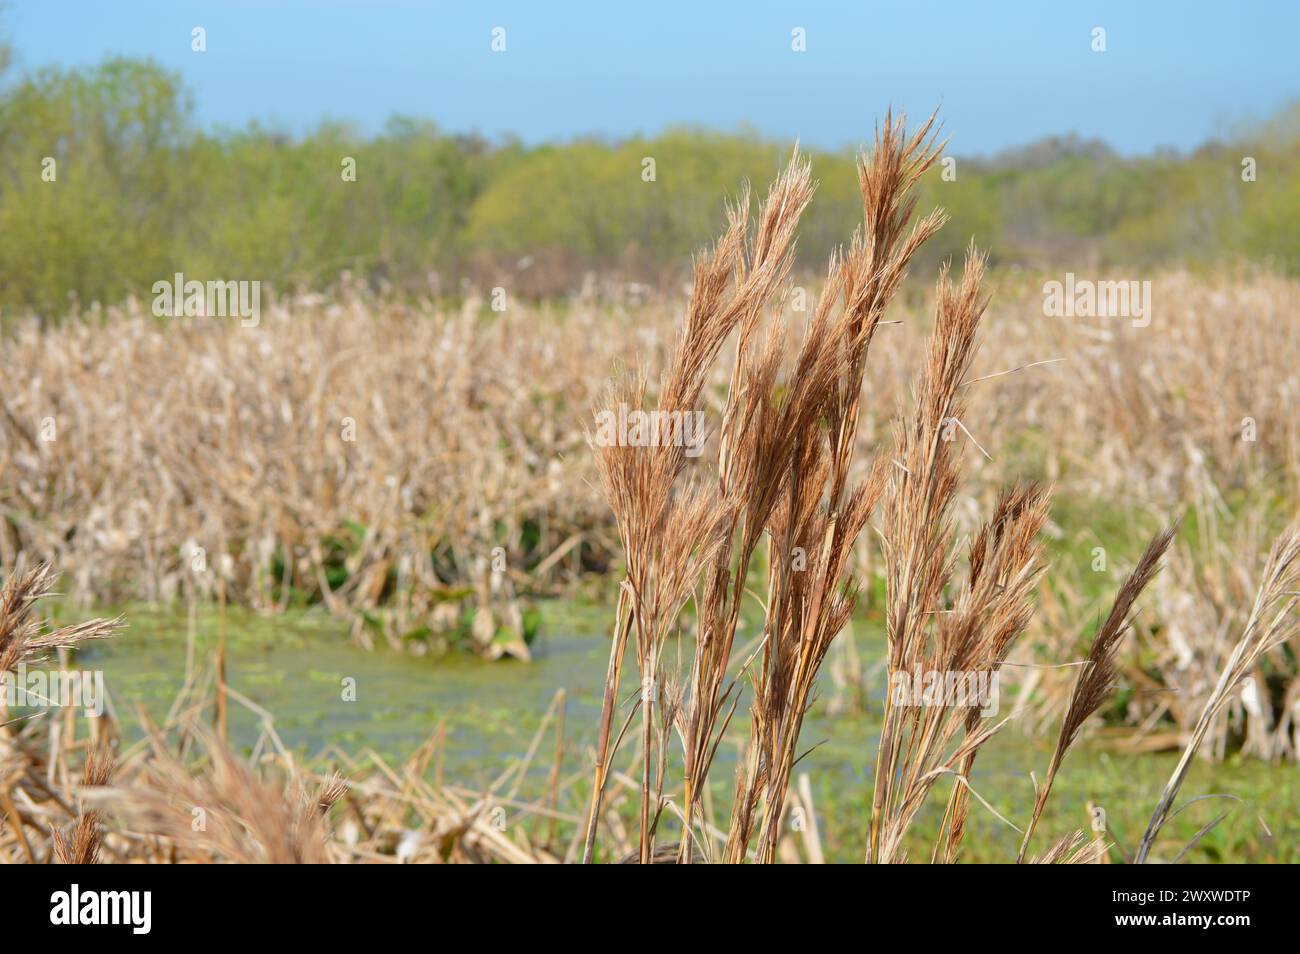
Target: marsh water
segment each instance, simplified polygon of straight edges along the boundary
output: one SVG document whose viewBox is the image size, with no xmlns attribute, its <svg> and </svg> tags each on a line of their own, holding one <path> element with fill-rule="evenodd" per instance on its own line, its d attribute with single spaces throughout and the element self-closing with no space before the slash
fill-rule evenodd
<svg viewBox="0 0 1300 954">
<path fill-rule="evenodd" d="M 466 656 L 421 657 L 381 648 L 368 651 L 350 644 L 345 624 L 319 611 L 298 611 L 269 618 L 234 609 L 226 613 L 227 681 L 234 693 L 229 716 L 233 744 L 246 751 L 255 746 L 269 716 L 280 740 L 299 754 L 338 762 L 375 756 L 395 765 L 439 731 L 438 764 L 443 777 L 468 787 L 485 787 L 526 752 L 560 689 L 565 690 L 565 772 L 582 772 L 595 736 L 609 652 L 609 608 L 595 603 L 556 602 L 542 603 L 543 625 L 533 663 L 489 662 Z M 129 740 L 138 735 L 142 713 L 161 723 L 172 708 L 188 672 L 209 674 L 221 622 L 215 609 L 179 610 L 135 606 L 112 609 L 127 616 L 128 626 L 120 635 L 80 651 L 75 667 L 103 671 L 111 710 Z M 1198 852 L 1230 851 L 1215 839 L 1232 839 L 1231 851 L 1258 855 L 1260 860 L 1294 860 L 1300 851 L 1300 779 L 1294 766 L 1270 766 L 1246 759 L 1230 768 L 1197 763 L 1184 790 L 1189 795 L 1225 791 L 1244 799 L 1243 808 L 1203 840 Z M 1087 829 L 1087 802 L 1106 805 L 1117 840 L 1134 841 L 1175 761 L 1172 753 L 1133 755 L 1085 744 L 1070 753 L 1045 820 L 1048 827 Z M 882 685 L 870 690 L 866 714 L 831 716 L 820 701 L 806 720 L 800 747 L 808 752 L 795 771 L 809 773 L 828 835 L 860 831 L 875 750 Z M 1030 772 L 1041 774 L 1050 756 L 1051 740 L 1030 738 L 1014 727 L 1003 731 L 981 755 L 971 782 L 1002 814 L 1022 815 L 1034 796 Z M 996 861 L 1014 854 L 1015 832 L 988 816 L 972 823 L 983 830 L 972 855 Z M 882 638 L 859 622 L 856 641 L 867 666 L 880 655 Z M 729 787 L 736 745 L 720 748 L 713 784 Z M 554 748 L 551 722 L 533 770 L 544 777 Z M 1188 838 L 1208 819 L 1186 812 Z M 820 696 L 830 695 L 829 681 L 823 673 Z M 731 733 L 739 739 L 743 708 Z"/>
<path fill-rule="evenodd" d="M 226 676 L 229 686 L 253 706 L 237 698 L 230 708 L 230 730 L 237 746 L 253 746 L 268 712 L 283 744 L 311 757 L 334 747 L 352 755 L 370 749 L 387 760 L 400 761 L 441 726 L 445 729 L 441 751 L 446 772 L 466 784 L 485 783 L 525 751 L 559 690 L 563 688 L 567 742 L 574 751 L 594 740 L 609 657 L 609 609 L 593 603 L 542 603 L 543 625 L 531 664 L 510 660 L 488 662 L 466 655 L 416 656 L 381 647 L 368 651 L 349 643 L 345 624 L 322 613 L 307 611 L 266 618 L 239 609 L 226 612 Z M 188 673 L 209 669 L 220 623 L 215 609 L 202 608 L 192 617 L 181 611 L 135 606 L 118 609 L 130 622 L 118 638 L 93 644 L 78 655 L 77 668 L 103 670 L 112 713 L 130 734 L 139 724 L 142 709 L 157 723 L 167 716 Z M 863 753 L 874 751 L 874 730 L 866 719 L 822 719 L 815 711 L 805 730 L 806 738 L 831 728 L 828 721 L 851 730 L 852 741 L 843 739 L 831 748 L 841 752 L 837 770 L 863 772 Z M 818 735 L 818 752 L 832 744 Z M 635 672 L 631 648 L 627 666 Z"/>
<path fill-rule="evenodd" d="M 421 656 L 393 651 L 384 645 L 368 651 L 350 643 L 345 623 L 317 611 L 300 611 L 267 618 L 233 608 L 226 613 L 226 678 L 230 687 L 254 706 L 235 699 L 230 708 L 231 733 L 237 746 L 252 746 L 259 735 L 267 712 L 285 745 L 308 756 L 318 755 L 332 746 L 353 755 L 369 748 L 387 760 L 400 761 L 442 725 L 445 729 L 444 756 L 447 766 L 468 784 L 497 773 L 526 747 L 558 689 L 566 689 L 568 723 L 576 729 L 597 707 L 608 658 L 608 642 L 601 638 L 597 609 L 554 604 L 546 610 L 547 619 L 533 663 L 487 662 L 468 656 Z M 192 617 L 185 612 L 134 606 L 110 610 L 127 616 L 128 626 L 117 638 L 97 643 L 79 653 L 77 668 L 103 670 L 113 713 L 129 734 L 139 724 L 141 708 L 159 723 L 167 715 L 188 673 L 209 668 L 221 625 L 216 611 L 205 607 Z"/>
</svg>

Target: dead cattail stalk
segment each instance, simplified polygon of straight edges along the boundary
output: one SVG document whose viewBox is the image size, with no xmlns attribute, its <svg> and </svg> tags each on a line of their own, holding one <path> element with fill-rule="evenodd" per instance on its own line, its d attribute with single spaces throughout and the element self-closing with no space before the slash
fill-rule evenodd
<svg viewBox="0 0 1300 954">
<path fill-rule="evenodd" d="M 1300 628 L 1294 609 L 1300 597 L 1296 591 L 1300 581 L 1300 524 L 1293 524 L 1274 543 L 1249 618 L 1206 703 L 1177 764 L 1163 791 L 1136 853 L 1135 863 L 1145 863 L 1163 824 L 1167 820 L 1190 765 L 1219 711 L 1262 655 L 1294 636 Z"/>
</svg>

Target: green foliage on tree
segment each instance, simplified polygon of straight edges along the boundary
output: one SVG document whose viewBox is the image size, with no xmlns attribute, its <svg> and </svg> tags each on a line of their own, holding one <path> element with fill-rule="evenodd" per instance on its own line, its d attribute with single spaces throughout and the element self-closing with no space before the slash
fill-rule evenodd
<svg viewBox="0 0 1300 954">
<path fill-rule="evenodd" d="M 204 133 L 192 122 L 189 97 L 176 76 L 147 61 L 115 59 L 85 70 L 44 70 L 18 78 L 4 72 L 8 51 L 0 50 L 0 308 L 55 317 L 91 303 L 151 298 L 153 283 L 181 272 L 196 280 L 260 280 L 281 288 L 326 286 L 347 271 L 369 282 L 423 293 L 456 291 L 461 281 L 512 285 L 519 294 L 568 293 L 590 272 L 653 280 L 684 275 L 692 254 L 717 233 L 726 213 L 717 196 L 739 200 L 747 183 L 760 193 L 788 156 L 790 147 L 745 130 L 730 134 L 684 128 L 618 142 L 585 139 L 533 147 L 445 133 L 427 121 L 395 117 L 375 136 L 329 122 L 298 138 L 261 126 Z M 930 171 L 920 190 L 922 207 L 945 206 L 952 222 L 926 250 L 925 270 L 974 241 L 991 250 L 995 263 L 1068 268 L 1255 260 L 1300 273 L 1300 106 L 1189 155 L 1121 156 L 1100 143 L 1051 138 L 991 159 L 958 159 L 955 169 Z M 854 157 L 846 152 L 812 154 L 819 189 L 801 229 L 799 256 L 812 268 L 848 238 L 861 218 Z M 1245 157 L 1253 158 L 1256 181 L 1242 181 Z"/>
</svg>

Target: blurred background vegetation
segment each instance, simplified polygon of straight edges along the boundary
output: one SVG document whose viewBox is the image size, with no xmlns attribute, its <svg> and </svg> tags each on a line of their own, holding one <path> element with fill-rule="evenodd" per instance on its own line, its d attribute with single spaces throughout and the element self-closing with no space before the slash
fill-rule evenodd
<svg viewBox="0 0 1300 954">
<path fill-rule="evenodd" d="M 197 279 L 259 279 L 279 289 L 327 286 L 345 270 L 376 285 L 422 293 L 455 293 L 460 282 L 503 284 L 519 295 L 571 293 L 591 273 L 654 283 L 685 275 L 692 253 L 716 233 L 724 214 L 718 195 L 738 195 L 745 179 L 764 189 L 791 147 L 742 130 L 729 135 L 687 128 L 623 142 L 583 140 L 534 147 L 443 132 L 423 119 L 393 118 L 378 136 L 362 137 L 344 124 L 323 124 L 303 138 L 259 126 L 209 133 L 192 123 L 189 97 L 178 77 L 147 61 L 115 59 L 88 70 L 49 69 L 17 76 L 0 49 L 0 308 L 56 316 L 91 303 L 151 298 L 151 284 L 180 270 Z M 953 222 L 924 251 L 923 274 L 973 239 L 992 252 L 994 264 L 1073 268 L 1174 263 L 1193 266 L 1245 259 L 1300 273 L 1300 103 L 1260 126 L 1233 131 L 1191 153 L 1124 157 L 1102 142 L 1052 137 L 994 157 L 958 159 L 955 181 L 944 181 L 938 168 L 924 182 L 922 204 L 947 207 Z M 812 152 L 820 189 L 803 227 L 799 252 L 811 269 L 861 221 L 852 154 Z M 1249 155 L 1257 162 L 1258 181 L 1242 182 L 1242 160 Z M 56 159 L 56 184 L 41 178 L 44 158 Z M 342 177 L 344 156 L 356 159 L 356 182 Z M 643 158 L 655 159 L 655 182 L 643 181 Z"/>
</svg>

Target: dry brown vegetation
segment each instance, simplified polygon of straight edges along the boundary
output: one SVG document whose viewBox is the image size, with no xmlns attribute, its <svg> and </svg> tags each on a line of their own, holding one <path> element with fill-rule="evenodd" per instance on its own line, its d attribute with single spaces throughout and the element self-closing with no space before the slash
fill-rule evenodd
<svg viewBox="0 0 1300 954">
<path fill-rule="evenodd" d="M 459 308 L 379 300 L 351 291 L 332 301 L 309 295 L 268 308 L 258 329 L 219 319 L 155 320 L 135 305 L 110 310 L 101 323 L 70 323 L 50 331 L 24 325 L 0 343 L 0 512 L 0 563 L 12 568 L 19 553 L 60 566 L 68 594 L 81 601 L 170 600 L 192 586 L 209 595 L 223 582 L 230 599 L 271 611 L 290 597 L 281 579 L 306 598 L 364 607 L 480 575 L 494 545 L 505 547 L 511 572 L 554 583 L 584 569 L 604 569 L 615 538 L 584 443 L 591 405 L 620 361 L 666 365 L 681 297 L 676 293 L 633 305 L 612 293 L 546 308 L 513 301 L 498 315 L 476 299 Z M 1120 494 L 1137 509 L 1194 507 L 1221 516 L 1223 494 L 1269 481 L 1273 492 L 1293 492 L 1300 474 L 1300 422 L 1291 411 L 1300 393 L 1300 330 L 1290 311 L 1300 292 L 1297 282 L 1266 274 L 1209 277 L 1167 272 L 1154 278 L 1155 319 L 1147 329 L 1117 319 L 1044 319 L 1039 281 L 1000 274 L 971 379 L 1052 360 L 969 388 L 966 428 L 993 459 L 974 461 L 971 495 L 1027 469 L 1057 483 L 1059 494 L 1091 499 Z M 910 287 L 873 343 L 870 397 L 859 410 L 858 443 L 865 450 L 886 437 L 924 351 L 933 297 Z M 728 380 L 718 368 L 700 395 L 711 421 L 719 420 Z M 203 547 L 209 573 L 193 573 L 191 546 Z M 337 587 L 321 582 L 341 560 L 348 574 Z M 1254 421 L 1256 441 L 1243 440 L 1243 419 Z M 355 441 L 344 440 L 345 418 L 355 422 Z"/>
<path fill-rule="evenodd" d="M 422 311 L 356 298 L 333 303 L 306 299 L 267 315 L 257 334 L 218 321 L 175 328 L 129 309 L 100 327 L 81 325 L 48 334 L 29 328 L 3 346 L 6 387 L 0 399 L 0 563 L 12 568 L 20 553 L 61 567 L 68 595 L 79 600 L 225 598 L 271 612 L 296 598 L 317 601 L 354 616 L 358 640 L 370 641 L 378 629 L 394 643 L 423 625 L 438 633 L 455 627 L 466 590 L 520 633 L 512 587 L 526 566 L 545 577 L 571 573 L 583 557 L 600 562 L 609 533 L 597 520 L 573 457 L 585 453 L 578 410 L 592 398 L 610 358 L 595 314 L 579 311 L 553 319 L 558 338 L 536 333 L 552 317 L 518 308 L 488 321 L 473 301 L 456 313 Z M 492 573 L 493 549 L 500 546 L 512 572 Z M 20 384 L 15 368 L 30 361 Z M 362 612 L 380 625 L 362 626 Z"/>
</svg>

